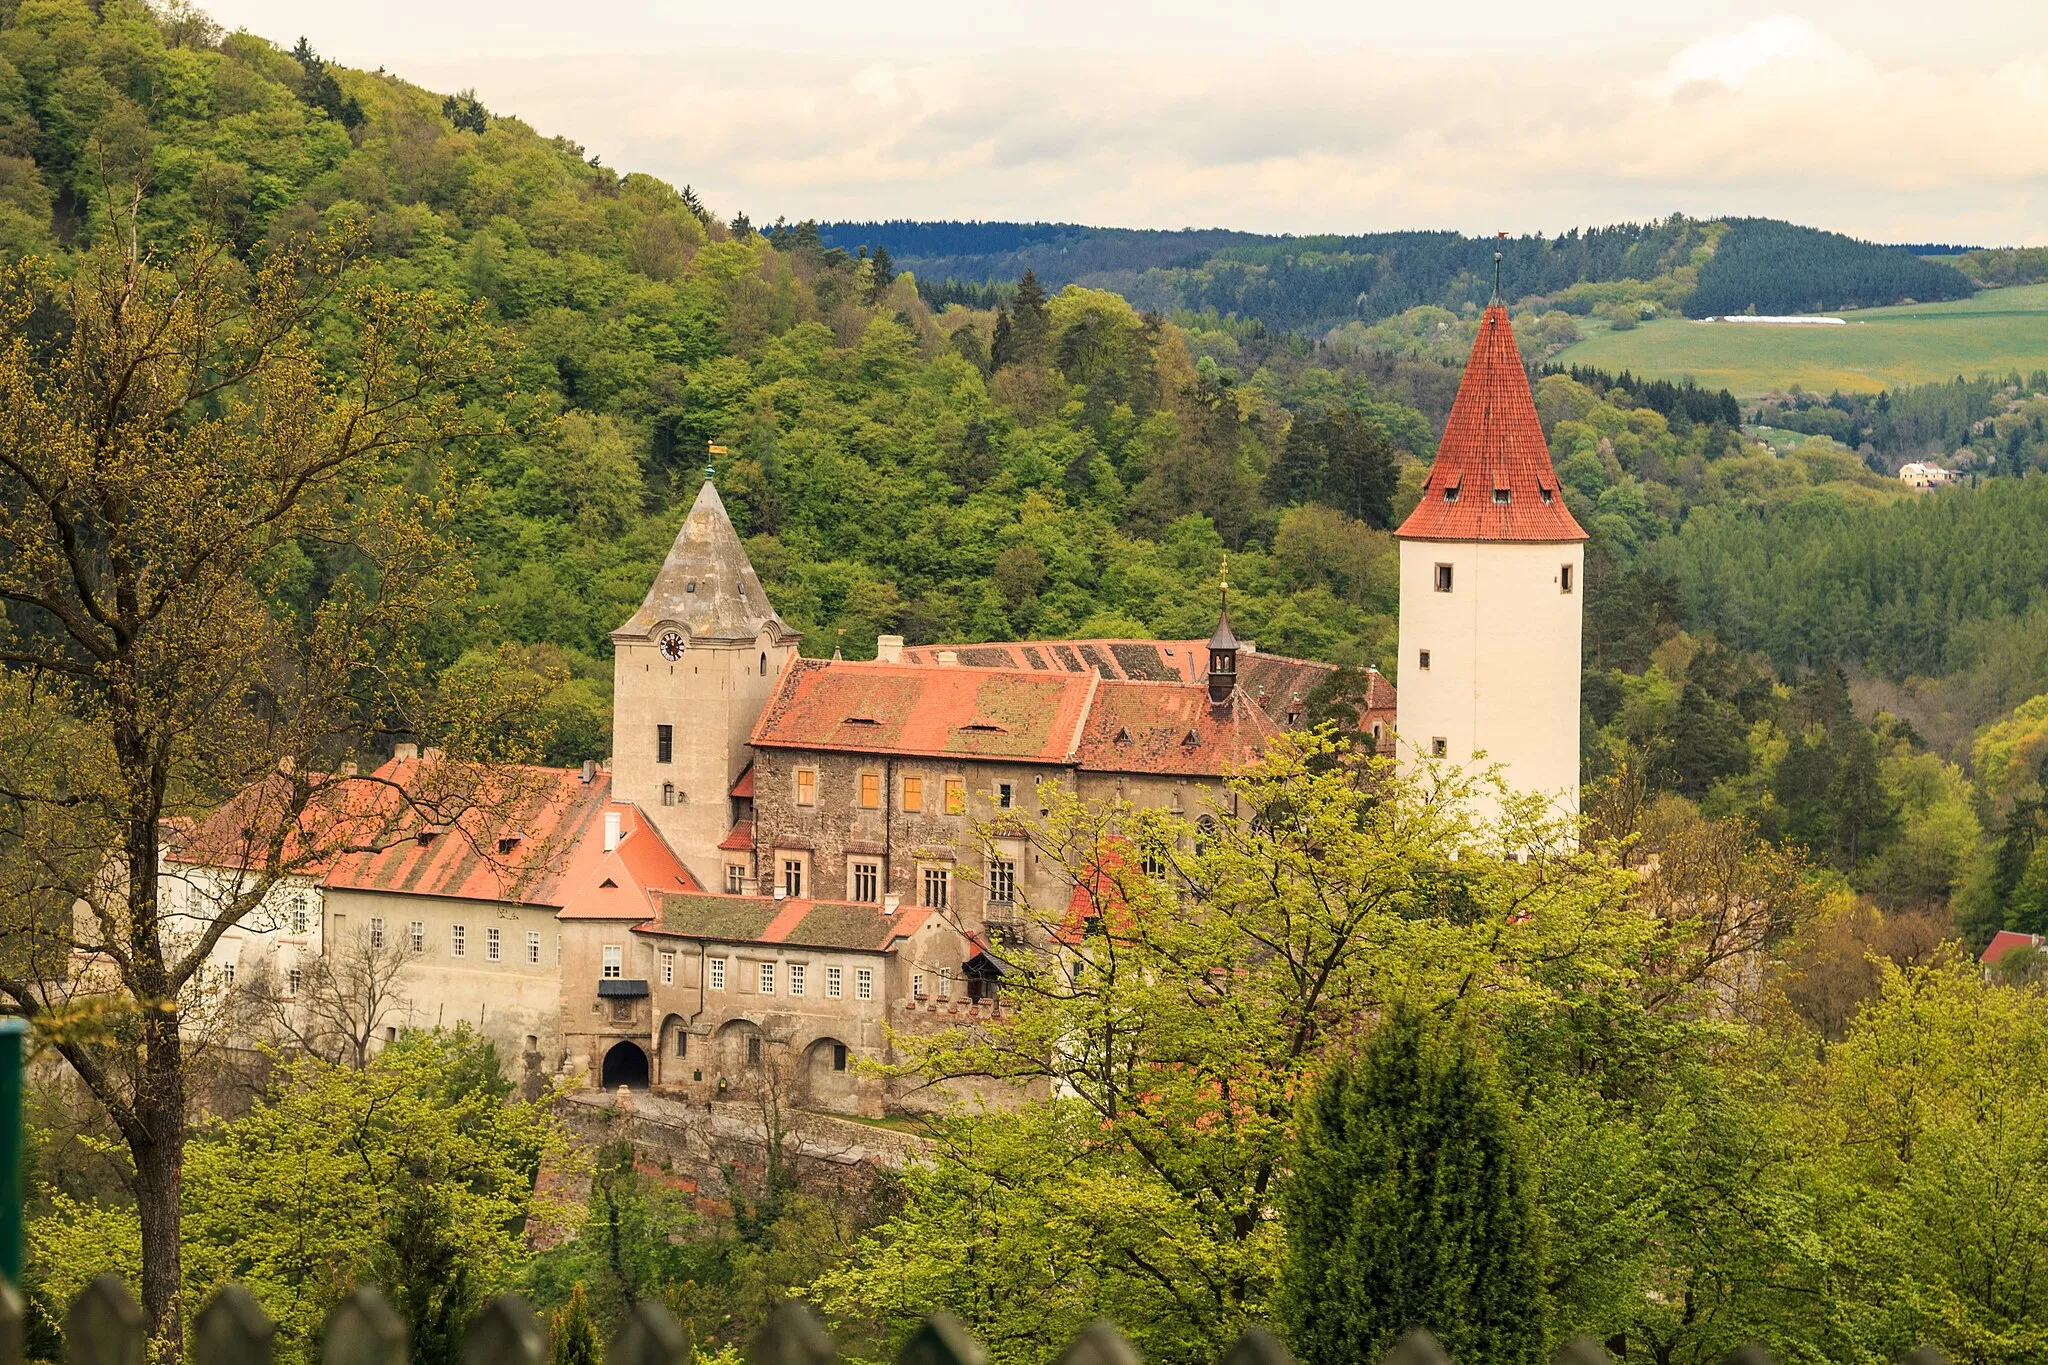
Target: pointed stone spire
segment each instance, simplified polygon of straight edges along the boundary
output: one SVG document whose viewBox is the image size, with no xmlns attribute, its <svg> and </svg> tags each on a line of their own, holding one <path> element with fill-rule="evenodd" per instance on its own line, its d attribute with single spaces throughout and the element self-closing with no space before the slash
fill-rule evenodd
<svg viewBox="0 0 2048 1365">
<path fill-rule="evenodd" d="M 1240 646 L 1229 623 L 1227 605 L 1228 598 L 1227 559 L 1226 554 L 1219 583 L 1221 603 L 1218 624 L 1208 646 L 1207 688 L 1212 705 L 1221 706 L 1228 703 L 1237 686 L 1237 656 Z"/>
<path fill-rule="evenodd" d="M 1420 501 L 1395 534 L 1400 538 L 1441 541 L 1576 542 L 1588 539 L 1565 506 L 1506 309 L 1497 302 L 1486 309 Z"/>
<path fill-rule="evenodd" d="M 797 635 L 779 617 L 761 586 L 713 482 L 707 478 L 639 610 L 613 636 L 646 639 L 662 626 L 682 626 L 692 640 L 754 640 L 765 626 L 777 640 L 793 640 Z"/>
</svg>

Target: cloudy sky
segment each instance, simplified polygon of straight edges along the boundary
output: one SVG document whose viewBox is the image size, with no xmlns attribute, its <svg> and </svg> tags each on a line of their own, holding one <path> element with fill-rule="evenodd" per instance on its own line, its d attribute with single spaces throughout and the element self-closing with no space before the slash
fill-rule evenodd
<svg viewBox="0 0 2048 1365">
<path fill-rule="evenodd" d="M 1024 218 L 1149 227 L 1214 226 L 1293 232 L 1439 227 L 1540 231 L 1681 212 L 1773 215 L 1884 240 L 2048 244 L 2048 4 L 2040 0 L 1838 0 L 1672 4 L 1665 0 L 1299 1 L 1282 7 L 1206 0 L 1038 0 L 1032 4 L 915 0 L 872 4 L 674 0 L 210 0 L 215 18 L 288 44 L 302 33 L 334 60 L 390 70 L 438 90 L 474 86 L 486 105 L 580 142 L 610 165 L 692 184 L 716 211 L 768 218 Z"/>
</svg>

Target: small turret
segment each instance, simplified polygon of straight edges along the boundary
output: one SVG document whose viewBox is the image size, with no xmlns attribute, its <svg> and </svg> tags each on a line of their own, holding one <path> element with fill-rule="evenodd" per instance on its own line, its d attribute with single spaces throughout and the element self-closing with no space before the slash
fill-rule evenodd
<svg viewBox="0 0 2048 1365">
<path fill-rule="evenodd" d="M 1239 644 L 1230 625 L 1227 610 L 1227 558 L 1221 585 L 1222 603 L 1217 626 L 1208 646 L 1207 690 L 1211 704 L 1220 707 L 1228 704 L 1237 687 L 1237 659 Z"/>
</svg>

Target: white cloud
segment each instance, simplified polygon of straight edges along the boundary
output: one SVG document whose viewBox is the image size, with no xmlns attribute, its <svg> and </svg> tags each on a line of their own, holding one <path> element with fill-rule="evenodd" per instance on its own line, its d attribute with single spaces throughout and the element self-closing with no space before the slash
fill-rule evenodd
<svg viewBox="0 0 2048 1365">
<path fill-rule="evenodd" d="M 404 70 L 435 86 L 477 85 L 487 103 L 588 144 L 610 164 L 692 183 L 720 211 L 798 217 L 1022 217 L 1152 226 L 1219 225 L 1286 231 L 1349 231 L 1412 226 L 1546 230 L 1671 212 L 1771 214 L 1884 239 L 2048 241 L 2048 51 L 2007 47 L 1969 63 L 1924 61 L 1856 49 L 1804 17 L 1777 15 L 1661 49 L 1607 47 L 1570 56 L 1430 56 L 1411 48 L 1291 45 L 1233 52 L 1010 50 L 891 59 L 725 48 L 657 55 L 466 61 Z"/>
</svg>

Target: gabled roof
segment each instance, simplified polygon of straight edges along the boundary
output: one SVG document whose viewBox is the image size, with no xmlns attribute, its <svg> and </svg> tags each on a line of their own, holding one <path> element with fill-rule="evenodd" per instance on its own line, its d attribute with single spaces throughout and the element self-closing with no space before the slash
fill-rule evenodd
<svg viewBox="0 0 2048 1365">
<path fill-rule="evenodd" d="M 795 634 L 775 611 L 757 577 L 713 483 L 706 480 L 639 609 L 613 636 L 644 638 L 665 622 L 680 625 L 694 638 L 753 641 L 765 629 L 777 640 L 794 639 Z"/>
<path fill-rule="evenodd" d="M 2038 948 L 2043 944 L 2043 936 L 2003 930 L 1995 934 L 1980 956 L 1980 962 L 1987 967 L 1996 965 L 2003 956 L 2014 949 L 2023 947 Z"/>
<path fill-rule="evenodd" d="M 941 652 L 953 655 L 959 666 L 1050 673 L 1094 673 L 1105 679 L 1198 682 L 1206 673 L 1206 643 L 1199 640 L 1145 640 L 1091 639 L 911 646 L 901 650 L 900 663 L 938 667 Z"/>
<path fill-rule="evenodd" d="M 1012 670 L 924 667 L 894 663 L 797 659 L 787 667 L 751 736 L 756 746 L 1001 759 L 1054 764 L 1068 762 L 1090 694 L 1099 680 L 1093 675 L 1024 673 Z"/>
<path fill-rule="evenodd" d="M 611 853 L 604 852 L 602 831 L 588 834 L 579 842 L 563 875 L 559 919 L 641 920 L 658 911 L 661 895 L 702 890 L 645 815 L 630 803 L 607 802 L 604 810 L 621 816 L 621 840 Z"/>
<path fill-rule="evenodd" d="M 750 761 L 730 790 L 729 797 L 736 799 L 754 799 L 754 764 Z"/>
<path fill-rule="evenodd" d="M 1588 539 L 1564 504 L 1505 306 L 1495 304 L 1486 310 L 1419 503 L 1395 534 L 1401 538 L 1444 541 L 1573 542 Z"/>
<path fill-rule="evenodd" d="M 928 908 L 905 906 L 890 915 L 877 903 L 690 893 L 661 896 L 656 917 L 638 927 L 641 932 L 714 941 L 887 952 L 899 941 L 910 937 L 931 917 Z"/>
<path fill-rule="evenodd" d="M 1240 693 L 1224 706 L 1213 706 L 1204 688 L 1164 683 L 1102 682 L 1087 714 L 1075 763 L 1084 770 L 1157 774 L 1217 775 L 1255 760 L 1280 729 L 1261 709 Z"/>
</svg>

